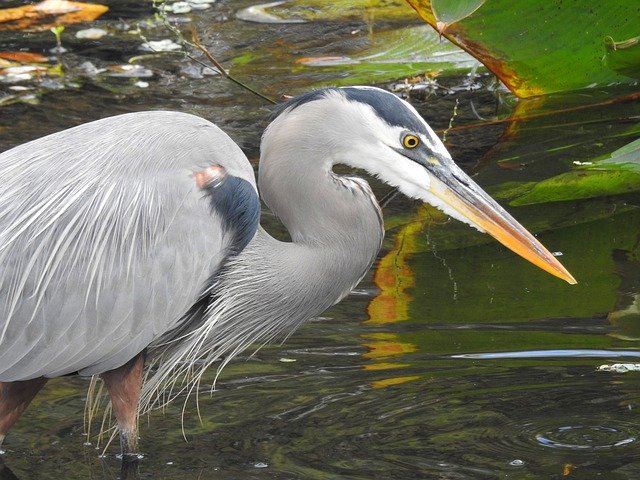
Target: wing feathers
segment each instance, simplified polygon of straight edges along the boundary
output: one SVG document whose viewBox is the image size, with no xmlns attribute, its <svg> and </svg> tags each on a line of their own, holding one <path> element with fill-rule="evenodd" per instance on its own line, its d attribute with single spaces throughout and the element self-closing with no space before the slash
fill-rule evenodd
<svg viewBox="0 0 640 480">
<path fill-rule="evenodd" d="M 152 340 L 173 326 L 198 298 L 228 247 L 221 231 L 221 220 L 211 209 L 192 177 L 194 171 L 216 162 L 246 178 L 255 187 L 252 168 L 237 146 L 218 128 L 198 117 L 168 112 L 146 112 L 101 120 L 49 136 L 0 154 L 0 381 L 23 379 L 34 374 L 50 376 L 77 370 L 91 373 L 102 368 L 114 368 L 130 360 L 124 356 L 140 351 Z"/>
</svg>

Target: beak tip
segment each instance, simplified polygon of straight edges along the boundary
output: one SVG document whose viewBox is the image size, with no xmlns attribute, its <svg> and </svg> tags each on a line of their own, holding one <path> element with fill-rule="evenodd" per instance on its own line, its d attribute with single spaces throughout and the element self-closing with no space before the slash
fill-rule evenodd
<svg viewBox="0 0 640 480">
<path fill-rule="evenodd" d="M 442 177 L 431 176 L 430 192 L 458 214 L 457 218 L 461 218 L 479 230 L 489 234 L 505 246 L 528 261 L 549 273 L 565 281 L 571 285 L 577 284 L 576 280 L 556 258 L 528 231 L 469 178 L 461 171 L 454 175 L 453 171 Z"/>
<path fill-rule="evenodd" d="M 547 271 L 557 277 L 565 281 L 570 285 L 574 285 L 578 283 L 571 273 L 558 262 L 554 262 L 553 268 Z M 540 266 L 542 265 L 537 265 Z"/>
</svg>

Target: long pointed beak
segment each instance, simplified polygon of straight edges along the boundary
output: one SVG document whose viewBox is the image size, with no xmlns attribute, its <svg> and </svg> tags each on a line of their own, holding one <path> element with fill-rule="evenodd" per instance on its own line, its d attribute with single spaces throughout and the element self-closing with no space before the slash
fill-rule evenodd
<svg viewBox="0 0 640 480">
<path fill-rule="evenodd" d="M 431 170 L 429 191 L 457 213 L 456 217 L 461 217 L 480 230 L 486 232 L 508 248 L 530 262 L 551 274 L 564 280 L 571 284 L 577 284 L 576 280 L 552 254 L 530 233 L 520 224 L 456 165 L 450 160 L 439 168 Z"/>
</svg>

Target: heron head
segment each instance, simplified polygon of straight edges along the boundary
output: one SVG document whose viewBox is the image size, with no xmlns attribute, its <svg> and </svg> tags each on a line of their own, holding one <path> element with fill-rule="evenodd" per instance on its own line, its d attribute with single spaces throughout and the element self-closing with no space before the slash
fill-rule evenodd
<svg viewBox="0 0 640 480">
<path fill-rule="evenodd" d="M 572 284 L 577 282 L 549 251 L 456 165 L 440 139 L 411 105 L 390 92 L 374 87 L 346 87 L 317 90 L 295 98 L 284 106 L 280 116 L 269 128 L 281 149 L 295 150 L 306 158 L 316 156 L 327 170 L 338 164 L 344 164 L 365 170 L 398 189 L 409 197 L 421 200 L 493 237 L 513 251 L 544 270 Z"/>
</svg>

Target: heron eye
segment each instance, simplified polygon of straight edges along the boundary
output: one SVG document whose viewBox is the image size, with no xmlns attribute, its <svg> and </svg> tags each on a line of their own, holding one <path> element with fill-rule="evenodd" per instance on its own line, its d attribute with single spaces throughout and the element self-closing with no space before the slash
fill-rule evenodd
<svg viewBox="0 0 640 480">
<path fill-rule="evenodd" d="M 403 137 L 402 142 L 405 148 L 411 149 L 415 148 L 419 145 L 420 141 L 418 137 L 415 135 L 411 134 L 407 134 L 407 135 Z"/>
</svg>

